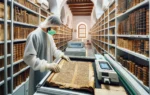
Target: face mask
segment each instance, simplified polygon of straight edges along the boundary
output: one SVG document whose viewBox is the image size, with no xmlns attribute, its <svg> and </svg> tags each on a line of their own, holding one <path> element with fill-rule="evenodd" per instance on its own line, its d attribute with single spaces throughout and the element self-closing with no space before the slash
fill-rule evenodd
<svg viewBox="0 0 150 95">
<path fill-rule="evenodd" d="M 52 35 L 56 34 L 56 31 L 51 29 L 52 30 L 48 30 L 48 34 Z"/>
</svg>

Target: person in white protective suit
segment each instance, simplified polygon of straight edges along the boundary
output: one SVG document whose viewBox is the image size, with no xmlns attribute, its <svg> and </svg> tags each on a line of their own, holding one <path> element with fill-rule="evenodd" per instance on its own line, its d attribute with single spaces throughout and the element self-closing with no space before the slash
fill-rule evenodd
<svg viewBox="0 0 150 95">
<path fill-rule="evenodd" d="M 45 21 L 40 24 L 39 27 L 28 35 L 25 49 L 24 54 L 24 62 L 30 66 L 32 68 L 30 68 L 29 85 L 29 95 L 33 95 L 35 93 L 36 89 L 36 85 L 42 80 L 49 70 L 55 72 L 59 72 L 60 69 L 56 63 L 52 63 L 53 59 L 53 56 L 57 58 L 63 58 L 67 60 L 68 61 L 70 61 L 69 57 L 64 55 L 64 53 L 57 49 L 52 36 L 51 35 L 47 33 L 47 29 L 49 29 L 51 27 L 56 27 L 61 25 L 61 21 L 59 17 L 53 15 L 48 17 L 47 17 Z"/>
</svg>

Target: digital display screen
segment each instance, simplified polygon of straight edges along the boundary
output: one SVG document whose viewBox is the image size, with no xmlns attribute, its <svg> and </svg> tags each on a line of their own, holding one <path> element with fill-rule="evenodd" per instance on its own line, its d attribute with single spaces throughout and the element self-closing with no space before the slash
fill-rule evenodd
<svg viewBox="0 0 150 95">
<path fill-rule="evenodd" d="M 81 43 L 72 43 L 71 46 L 77 47 L 81 47 Z"/>
<path fill-rule="evenodd" d="M 100 62 L 99 63 L 101 68 L 104 69 L 111 70 L 111 68 L 107 63 L 103 62 L 104 63 Z"/>
</svg>

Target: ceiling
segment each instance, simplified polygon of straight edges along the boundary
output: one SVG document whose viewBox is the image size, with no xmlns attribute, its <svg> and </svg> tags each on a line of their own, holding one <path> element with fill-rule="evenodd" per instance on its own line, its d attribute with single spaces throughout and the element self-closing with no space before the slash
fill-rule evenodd
<svg viewBox="0 0 150 95">
<path fill-rule="evenodd" d="M 67 3 L 70 8 L 70 9 L 72 12 L 73 16 L 90 16 L 94 5 L 92 1 L 90 0 L 67 0 Z"/>
</svg>

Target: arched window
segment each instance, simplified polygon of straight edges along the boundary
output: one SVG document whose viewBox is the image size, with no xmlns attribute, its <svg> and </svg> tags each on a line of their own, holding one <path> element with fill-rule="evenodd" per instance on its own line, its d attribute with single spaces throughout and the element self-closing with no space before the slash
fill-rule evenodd
<svg viewBox="0 0 150 95">
<path fill-rule="evenodd" d="M 78 27 L 78 38 L 86 38 L 86 25 L 84 24 L 80 24 Z"/>
</svg>

